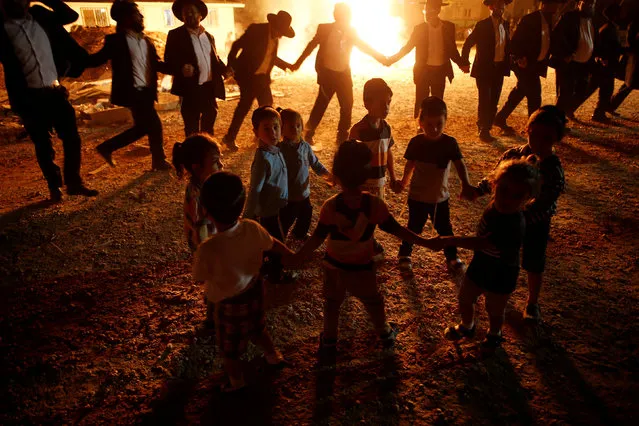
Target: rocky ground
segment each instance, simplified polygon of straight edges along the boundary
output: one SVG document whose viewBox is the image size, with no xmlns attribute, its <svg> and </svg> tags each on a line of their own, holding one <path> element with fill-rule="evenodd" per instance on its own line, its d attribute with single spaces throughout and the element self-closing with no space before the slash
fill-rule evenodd
<svg viewBox="0 0 639 426">
<path fill-rule="evenodd" d="M 340 324 L 340 351 L 335 368 L 318 366 L 315 353 L 322 320 L 320 254 L 305 267 L 297 284 L 268 287 L 268 328 L 292 366 L 279 372 L 269 371 L 256 348 L 247 356 L 247 373 L 252 389 L 240 400 L 221 395 L 217 388 L 223 379 L 216 349 L 201 325 L 204 315 L 201 287 L 190 278 L 190 254 L 182 234 L 182 202 L 185 183 L 169 173 L 151 172 L 146 140 L 114 154 L 119 167 L 106 169 L 95 152 L 96 144 L 124 129 L 126 125 L 80 127 L 83 144 L 83 172 L 87 185 L 101 191 L 96 199 L 69 197 L 59 205 L 46 205 L 47 191 L 28 139 L 19 138 L 20 127 L 10 116 L 3 119 L 0 143 L 0 352 L 0 424 L 64 423 L 353 424 L 636 424 L 639 419 L 639 330 L 637 324 L 639 300 L 637 262 L 639 236 L 638 163 L 639 96 L 632 94 L 610 127 L 589 122 L 594 105 L 592 99 L 578 113 L 572 134 L 556 147 L 566 170 L 567 188 L 553 222 L 546 283 L 543 294 L 543 322 L 538 326 L 525 325 L 520 312 L 526 296 L 524 274 L 508 308 L 504 348 L 488 359 L 478 355 L 478 339 L 455 347 L 441 337 L 444 327 L 455 322 L 457 283 L 446 273 L 442 254 L 415 250 L 415 279 L 402 280 L 395 259 L 398 241 L 382 233 L 378 234 L 388 254 L 378 273 L 390 318 L 402 328 L 395 350 L 381 351 L 360 303 L 351 299 L 344 304 Z M 489 172 L 502 151 L 525 142 L 524 136 L 500 136 L 495 143 L 478 142 L 475 131 L 477 93 L 471 78 L 459 74 L 445 95 L 450 109 L 447 132 L 457 137 L 474 182 Z M 398 169 L 403 169 L 403 152 L 416 127 L 412 117 L 413 89 L 410 70 L 381 71 L 395 91 L 389 121 L 395 134 Z M 273 88 L 283 93 L 275 102 L 308 115 L 317 89 L 314 74 L 279 77 Z M 471 203 L 458 200 L 459 180 L 453 176 L 451 204 L 454 228 L 458 234 L 472 234 L 487 200 Z M 224 156 L 225 167 L 247 179 L 254 144 L 247 120 L 238 141 L 243 150 Z M 320 160 L 330 167 L 338 110 L 332 103 L 318 132 Z M 167 153 L 184 136 L 178 111 L 161 112 Z M 316 178 L 312 183 L 314 212 L 335 190 Z M 402 223 L 407 222 L 406 195 L 388 194 L 391 210 Z M 222 136 L 229 123 L 236 101 L 221 102 L 216 131 Z M 366 77 L 355 77 L 355 119 L 364 115 L 360 91 Z M 526 118 L 523 104 L 510 120 L 512 125 L 523 130 Z M 544 85 L 544 100 L 553 101 L 553 77 Z M 515 81 L 506 81 L 502 102 Z M 488 323 L 480 308 L 480 330 Z M 58 163 L 62 162 L 62 146 L 57 140 Z M 468 261 L 473 253 L 462 250 L 462 257 Z"/>
</svg>

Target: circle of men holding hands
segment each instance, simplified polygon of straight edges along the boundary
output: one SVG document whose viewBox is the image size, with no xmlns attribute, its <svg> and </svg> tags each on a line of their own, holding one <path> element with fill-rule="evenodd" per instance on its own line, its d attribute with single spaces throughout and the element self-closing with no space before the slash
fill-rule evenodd
<svg viewBox="0 0 639 426">
<path fill-rule="evenodd" d="M 464 277 L 459 294 L 461 321 L 443 332 L 450 341 L 472 338 L 475 333 L 475 306 L 479 296 L 484 294 L 490 325 L 481 348 L 490 352 L 500 346 L 505 306 L 516 285 L 520 266 L 527 271 L 529 294 L 523 317 L 533 320 L 540 319 L 539 301 L 551 220 L 564 187 L 563 168 L 552 147 L 570 130 L 565 125 L 582 103 L 598 89 L 598 100 L 592 120 L 606 122 L 637 84 L 635 64 L 639 53 L 638 22 L 615 2 L 604 10 L 605 23 L 597 29 L 593 23 L 596 0 L 579 0 L 576 9 L 554 18 L 562 0 L 542 0 L 540 9 L 523 17 L 512 34 L 503 14 L 509 0 L 483 0 L 491 16 L 478 22 L 458 52 L 453 23 L 439 19 L 442 0 L 427 0 L 424 6 L 425 21 L 415 27 L 407 43 L 394 55 L 385 57 L 360 39 L 350 23 L 351 9 L 344 3 L 335 4 L 333 23 L 322 24 L 293 65 L 276 56 L 280 37 L 295 37 L 290 13 L 267 14 L 267 22 L 253 24 L 232 44 L 226 65 L 218 55 L 213 36 L 200 24 L 209 11 L 202 0 L 175 0 L 171 11 L 185 24 L 169 32 L 163 61 L 144 31 L 144 19 L 134 1 L 115 0 L 109 12 L 118 25 L 99 51 L 89 55 L 64 28 L 79 16 L 61 0 L 42 0 L 48 9 L 25 0 L 0 0 L 0 51 L 10 103 L 35 145 L 36 157 L 48 185 L 51 201 L 61 201 L 63 183 L 68 195 L 97 196 L 98 192 L 83 185 L 80 173 L 80 141 L 74 111 L 60 78 L 80 76 L 84 69 L 112 62 L 111 103 L 131 109 L 134 124 L 131 128 L 101 143 L 96 151 L 112 167 L 116 151 L 148 135 L 153 170 L 176 169 L 179 176 L 188 175 L 185 202 L 185 232 L 194 256 L 194 278 L 205 283 L 208 325 L 214 328 L 229 381 L 224 391 L 235 392 L 245 387 L 240 359 L 250 340 L 263 348 L 269 365 L 280 366 L 285 362 L 264 326 L 263 277 L 276 284 L 294 281 L 296 268 L 327 240 L 324 262 L 324 327 L 320 337 L 320 356 L 330 361 L 336 354 L 339 309 L 347 292 L 362 301 L 383 344 L 391 347 L 400 329 L 387 321 L 384 302 L 376 282 L 375 262 L 384 256 L 384 249 L 374 237 L 376 227 L 403 240 L 397 257 L 402 273 L 412 274 L 411 254 L 414 243 L 444 253 L 449 272 Z M 446 84 L 454 79 L 452 62 L 476 80 L 478 92 L 477 128 L 480 141 L 493 141 L 492 127 L 513 133 L 507 118 L 525 97 L 528 109 L 528 144 L 505 152 L 496 170 L 474 187 L 471 183 L 456 139 L 444 133 L 448 110 L 443 100 Z M 354 46 L 388 67 L 415 49 L 413 79 L 416 89 L 414 115 L 421 130 L 408 144 L 403 177 L 396 177 L 391 129 L 386 121 L 393 93 L 385 81 L 376 77 L 366 82 L 363 93 L 367 115 L 351 128 L 353 97 L 350 57 Z M 237 152 L 235 140 L 256 99 L 259 105 L 250 120 L 258 143 L 247 191 L 238 176 L 222 171 L 220 146 L 211 138 L 217 114 L 217 99 L 225 99 L 224 80 L 234 75 L 241 95 L 221 145 Z M 296 71 L 316 48 L 318 94 L 305 126 L 299 111 L 274 109 L 270 75 L 273 67 Z M 186 140 L 173 146 L 173 165 L 166 160 L 161 121 L 155 109 L 158 73 L 173 75 L 172 93 L 180 97 Z M 448 179 L 451 162 L 462 181 L 461 197 L 471 201 L 490 192 L 492 199 L 479 221 L 477 237 L 455 237 L 450 218 Z M 331 171 L 322 165 L 311 149 L 315 132 L 334 94 L 341 108 L 336 137 L 338 145 Z M 340 192 L 323 203 L 316 229 L 309 235 L 313 207 L 310 201 L 309 169 L 340 186 Z M 392 191 L 408 190 L 408 227 L 398 224 L 383 201 L 387 177 Z M 550 66 L 556 69 L 557 105 L 542 106 L 541 81 Z M 55 130 L 64 148 L 64 170 L 57 167 L 50 134 Z M 503 82 L 512 71 L 518 80 L 503 106 L 498 108 Z M 457 255 L 457 247 L 475 250 L 468 269 Z M 628 48 L 622 47 L 618 34 L 619 23 L 628 21 Z M 439 237 L 428 239 L 419 237 L 429 217 Z M 305 242 L 295 254 L 284 243 L 291 228 L 292 237 Z M 613 95 L 614 82 L 621 68 L 625 84 Z M 471 68 L 469 58 L 472 47 L 477 51 Z"/>
</svg>

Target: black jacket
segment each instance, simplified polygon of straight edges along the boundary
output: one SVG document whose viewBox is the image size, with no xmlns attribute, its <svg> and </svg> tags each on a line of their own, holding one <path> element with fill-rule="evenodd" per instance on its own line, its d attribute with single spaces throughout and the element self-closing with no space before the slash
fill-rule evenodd
<svg viewBox="0 0 639 426">
<path fill-rule="evenodd" d="M 628 41 L 629 47 L 624 58 L 625 67 L 624 78 L 624 83 L 629 87 L 635 89 L 639 89 L 639 73 L 638 75 L 639 68 L 637 63 L 639 62 L 639 21 L 637 20 L 631 22 L 628 28 Z"/>
<path fill-rule="evenodd" d="M 68 77 L 79 77 L 83 71 L 85 62 L 88 54 L 70 35 L 62 26 L 75 22 L 79 15 L 60 0 L 44 0 L 46 4 L 53 9 L 52 11 L 37 5 L 29 8 L 29 12 L 34 20 L 43 28 L 49 39 L 57 72 L 59 78 Z M 11 106 L 14 111 L 19 114 L 28 107 L 26 100 L 27 83 L 21 65 L 16 57 L 13 45 L 4 28 L 4 18 L 0 13 L 0 61 L 3 65 L 5 77 L 5 82 Z"/>
<path fill-rule="evenodd" d="M 478 78 L 486 78 L 494 76 L 497 73 L 506 76 L 510 76 L 509 57 L 510 52 L 509 31 L 508 22 L 503 22 L 503 26 L 505 31 L 505 60 L 498 64 L 494 62 L 495 48 L 495 32 L 491 16 L 478 22 L 472 32 L 466 40 L 463 46 L 461 56 L 464 61 L 468 61 L 471 48 L 476 45 L 476 53 L 471 72 L 471 77 Z"/>
<path fill-rule="evenodd" d="M 419 80 L 424 73 L 427 66 L 428 58 L 429 36 L 429 30 L 428 23 L 424 22 L 415 26 L 410 38 L 406 44 L 400 51 L 408 53 L 414 46 L 415 50 L 415 64 L 413 70 L 413 79 L 415 83 Z M 457 48 L 455 38 L 455 25 L 450 22 L 441 20 L 443 34 L 444 50 L 444 64 L 446 75 L 451 82 L 454 77 L 453 69 L 450 61 L 454 62 L 459 66 L 469 65 L 468 61 L 462 59 Z"/>
<path fill-rule="evenodd" d="M 566 13 L 562 16 L 552 32 L 551 37 L 551 51 L 550 66 L 555 67 L 565 64 L 565 58 L 571 56 L 577 51 L 580 34 L 580 20 L 582 15 L 579 11 L 575 10 Z M 597 49 L 598 41 L 598 33 L 593 25 L 593 43 L 594 49 Z M 594 62 L 594 52 L 589 62 Z"/>
<path fill-rule="evenodd" d="M 130 53 L 125 32 L 117 32 L 113 34 L 106 35 L 104 45 L 102 49 L 96 53 L 90 55 L 87 61 L 87 67 L 95 67 L 103 64 L 110 60 L 112 69 L 112 79 L 111 100 L 112 104 L 128 107 L 132 105 L 133 95 L 136 91 L 134 84 L 133 69 L 132 59 Z M 148 37 L 144 36 L 149 48 L 148 55 L 151 77 L 150 89 L 155 93 L 155 98 L 157 101 L 157 73 L 171 74 L 171 70 L 164 63 L 160 61 L 155 48 L 152 42 Z"/>
<path fill-rule="evenodd" d="M 526 58 L 528 67 L 535 71 L 540 76 L 546 77 L 547 73 L 548 61 L 550 54 L 550 49 L 545 57 L 542 61 L 538 61 L 542 46 L 541 47 L 542 18 L 543 20 L 542 11 L 536 11 L 522 17 L 513 34 L 510 44 L 511 55 L 515 60 L 519 59 Z M 552 22 L 548 22 L 548 31 L 552 32 Z"/>
<path fill-rule="evenodd" d="M 265 57 L 268 45 L 268 40 L 270 36 L 270 27 L 269 23 L 261 23 L 250 25 L 241 37 L 234 42 L 228 56 L 228 65 L 233 68 L 234 72 L 235 78 L 239 83 L 247 82 L 253 76 L 260 66 Z M 279 39 L 275 38 L 275 48 L 272 55 L 269 59 L 270 63 L 266 74 L 269 75 L 274 65 L 285 70 L 288 64 L 277 56 Z"/>
<path fill-rule="evenodd" d="M 198 67 L 197 58 L 189 31 L 185 25 L 169 31 L 166 43 L 164 58 L 167 67 L 171 68 L 171 74 L 174 75 L 171 93 L 178 96 L 187 96 L 202 95 L 201 91 L 203 88 L 198 84 L 200 71 Z M 213 93 L 206 93 L 206 96 L 214 96 L 220 99 L 225 99 L 225 92 L 223 78 L 226 68 L 225 64 L 219 58 L 215 45 L 215 41 L 211 33 L 205 32 L 211 45 L 211 53 L 212 83 Z M 184 77 L 182 73 L 182 67 L 187 64 L 193 65 L 195 69 L 193 77 Z"/>
</svg>

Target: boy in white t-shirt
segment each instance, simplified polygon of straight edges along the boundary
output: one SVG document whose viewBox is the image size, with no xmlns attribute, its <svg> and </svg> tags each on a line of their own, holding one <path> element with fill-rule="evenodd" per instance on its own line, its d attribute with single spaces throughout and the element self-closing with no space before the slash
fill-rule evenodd
<svg viewBox="0 0 639 426">
<path fill-rule="evenodd" d="M 268 232 L 257 222 L 247 219 L 240 219 L 246 198 L 246 194 L 240 178 L 232 173 L 220 172 L 208 178 L 203 185 L 200 194 L 200 201 L 210 219 L 215 225 L 217 233 L 201 243 L 195 255 L 194 268 L 194 280 L 205 282 L 207 300 L 215 304 L 215 318 L 217 342 L 224 359 L 224 368 L 229 378 L 230 384 L 224 387 L 224 391 L 237 391 L 245 386 L 240 358 L 246 351 L 249 340 L 261 347 L 264 351 L 267 363 L 271 365 L 281 365 L 284 361 L 282 355 L 274 346 L 271 338 L 265 327 L 264 288 L 260 271 L 263 261 L 263 252 L 270 250 L 283 256 L 293 254 L 284 244 L 270 236 Z"/>
</svg>

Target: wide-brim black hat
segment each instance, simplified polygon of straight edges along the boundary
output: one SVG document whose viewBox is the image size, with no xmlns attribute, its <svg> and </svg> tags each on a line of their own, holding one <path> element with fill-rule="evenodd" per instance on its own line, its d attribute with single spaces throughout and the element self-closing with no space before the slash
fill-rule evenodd
<svg viewBox="0 0 639 426">
<path fill-rule="evenodd" d="M 200 13 L 202 21 L 208 14 L 208 9 L 205 3 L 201 0 L 175 0 L 172 6 L 172 11 L 177 19 L 183 22 L 183 10 L 184 6 L 188 4 L 192 4 L 196 6 Z"/>
<path fill-rule="evenodd" d="M 118 22 L 124 18 L 129 13 L 137 7 L 137 5 L 134 1 L 130 0 L 115 0 L 112 5 L 110 11 L 110 16 L 114 21 Z"/>
<path fill-rule="evenodd" d="M 494 3 L 496 1 L 494 0 L 483 0 L 483 4 L 487 6 L 488 6 Z M 505 0 L 505 5 L 509 5 L 514 0 Z"/>
<path fill-rule="evenodd" d="M 292 18 L 288 12 L 280 10 L 277 14 L 268 13 L 267 18 L 268 22 L 275 26 L 284 36 L 288 38 L 292 38 L 295 36 L 295 32 L 291 26 Z"/>
</svg>

